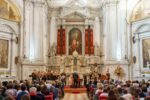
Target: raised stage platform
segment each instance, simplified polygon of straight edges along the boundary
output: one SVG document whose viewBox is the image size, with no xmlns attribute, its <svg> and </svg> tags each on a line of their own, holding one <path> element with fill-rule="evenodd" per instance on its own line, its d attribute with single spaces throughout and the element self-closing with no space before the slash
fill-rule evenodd
<svg viewBox="0 0 150 100">
<path fill-rule="evenodd" d="M 65 87 L 64 89 L 65 93 L 86 93 L 86 88 L 85 87 L 79 88 L 75 88 Z"/>
</svg>

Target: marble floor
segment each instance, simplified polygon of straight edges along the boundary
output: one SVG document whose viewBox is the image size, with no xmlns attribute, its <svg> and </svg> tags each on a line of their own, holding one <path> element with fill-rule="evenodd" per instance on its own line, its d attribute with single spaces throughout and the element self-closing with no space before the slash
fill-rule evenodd
<svg viewBox="0 0 150 100">
<path fill-rule="evenodd" d="M 63 100 L 89 100 L 86 93 L 76 93 L 78 94 L 70 93 L 65 93 L 65 98 L 64 96 Z"/>
</svg>

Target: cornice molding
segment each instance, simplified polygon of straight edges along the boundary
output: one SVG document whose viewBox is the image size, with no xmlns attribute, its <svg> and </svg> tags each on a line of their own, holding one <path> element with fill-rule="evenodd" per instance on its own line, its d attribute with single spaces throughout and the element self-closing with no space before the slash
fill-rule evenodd
<svg viewBox="0 0 150 100">
<path fill-rule="evenodd" d="M 106 0 L 104 1 L 103 2 L 102 7 L 112 4 L 118 4 L 119 2 L 119 0 Z"/>
<path fill-rule="evenodd" d="M 12 30 L 10 29 L 6 26 L 2 24 L 0 24 L 0 29 L 1 33 L 3 30 L 3 32 L 12 33 Z"/>
<path fill-rule="evenodd" d="M 30 3 L 38 5 L 45 5 L 46 4 L 46 0 L 24 0 L 25 3 Z"/>
</svg>

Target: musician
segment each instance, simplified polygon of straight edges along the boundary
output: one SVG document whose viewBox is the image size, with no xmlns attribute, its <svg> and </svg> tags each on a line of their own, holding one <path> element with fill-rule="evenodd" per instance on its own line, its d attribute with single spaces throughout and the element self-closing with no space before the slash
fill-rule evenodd
<svg viewBox="0 0 150 100">
<path fill-rule="evenodd" d="M 82 86 L 83 76 L 84 75 L 80 74 L 78 80 L 79 78 L 78 83 L 79 85 L 77 86 L 81 87 Z"/>
<path fill-rule="evenodd" d="M 72 73 L 69 77 L 69 81 L 68 79 L 69 83 L 69 86 L 72 87 L 73 83 L 73 76 Z"/>
<path fill-rule="evenodd" d="M 46 81 L 47 80 L 47 76 L 46 72 L 43 72 L 42 79 L 42 80 Z"/>
<path fill-rule="evenodd" d="M 84 80 L 84 86 L 86 86 L 87 82 L 87 76 L 85 75 L 83 76 Z"/>
<path fill-rule="evenodd" d="M 67 74 L 63 73 L 61 75 L 61 80 L 64 86 L 65 84 L 66 86 L 66 75 Z"/>
<path fill-rule="evenodd" d="M 110 80 L 110 76 L 109 69 L 108 69 L 106 74 L 107 80 Z"/>
<path fill-rule="evenodd" d="M 77 72 L 74 72 L 73 75 L 74 87 L 75 88 L 79 87 L 78 86 L 78 80 L 79 76 Z"/>
<path fill-rule="evenodd" d="M 37 72 L 34 70 L 30 76 L 32 77 L 32 81 L 36 81 L 37 79 Z"/>
</svg>

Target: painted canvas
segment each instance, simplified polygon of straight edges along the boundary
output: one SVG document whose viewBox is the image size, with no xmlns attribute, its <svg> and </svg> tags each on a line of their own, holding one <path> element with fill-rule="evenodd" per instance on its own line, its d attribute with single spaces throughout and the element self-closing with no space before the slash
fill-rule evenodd
<svg viewBox="0 0 150 100">
<path fill-rule="evenodd" d="M 8 40 L 0 39 L 0 68 L 8 68 L 8 57 L 9 45 L 9 41 Z"/>
<path fill-rule="evenodd" d="M 77 28 L 75 28 L 71 29 L 71 31 L 69 33 L 69 55 L 72 55 L 75 50 L 79 53 L 77 54 L 82 54 L 82 35 L 81 31 Z"/>
<path fill-rule="evenodd" d="M 143 67 L 146 68 L 150 67 L 150 38 L 148 39 L 143 39 L 142 43 L 143 47 Z"/>
</svg>

